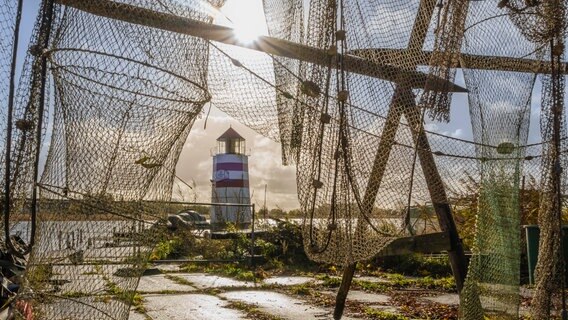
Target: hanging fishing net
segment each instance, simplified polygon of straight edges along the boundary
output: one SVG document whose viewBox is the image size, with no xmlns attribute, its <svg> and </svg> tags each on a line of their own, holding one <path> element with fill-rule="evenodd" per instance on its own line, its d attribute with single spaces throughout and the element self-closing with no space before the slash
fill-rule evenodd
<svg viewBox="0 0 568 320">
<path fill-rule="evenodd" d="M 468 95 L 474 140 L 479 143 L 476 153 L 480 160 L 481 175 L 475 241 L 469 267 L 467 280 L 461 296 L 461 316 L 465 319 L 479 319 L 486 315 L 497 315 L 501 318 L 518 319 L 520 274 L 521 234 L 521 217 L 519 213 L 519 186 L 523 168 L 521 160 L 525 157 L 529 126 L 531 94 L 535 78 L 535 73 L 504 71 L 481 70 L 474 64 L 463 61 L 462 66 L 466 84 L 470 91 Z M 507 14 L 507 8 L 499 8 L 493 3 L 471 3 L 469 7 L 469 16 L 464 34 L 464 53 L 472 55 L 486 55 L 500 57 L 527 58 L 538 59 L 538 49 L 535 44 L 523 38 L 521 32 L 514 24 L 515 17 Z M 495 35 L 494 30 L 508 30 Z M 531 67 L 534 69 L 538 67 L 537 59 Z M 490 19 L 491 23 L 484 23 Z"/>
<path fill-rule="evenodd" d="M 10 75 L 12 63 L 12 56 L 14 32 L 14 27 L 16 23 L 16 5 L 13 1 L 5 0 L 0 5 L 0 77 L 0 95 L 1 101 L 8 101 Z M 6 103 L 3 103 L 2 113 L 0 115 L 0 120 L 2 125 L 1 129 L 2 163 L 2 176 L 4 176 L 3 172 L 4 168 L 4 154 L 6 139 L 7 107 Z"/>
<path fill-rule="evenodd" d="M 557 25 L 563 15 L 560 3 L 522 7 L 515 1 L 476 1 L 312 0 L 263 1 L 268 35 L 250 43 L 236 37 L 231 29 L 217 24 L 224 1 L 62 0 L 55 4 L 46 0 L 38 18 L 15 101 L 11 181 L 13 212 L 33 213 L 38 146 L 49 145 L 39 184 L 38 222 L 23 225 L 32 240 L 31 226 L 37 226 L 34 248 L 28 259 L 25 290 L 20 295 L 41 319 L 125 319 L 146 258 L 163 231 L 163 223 L 171 196 L 175 165 L 193 123 L 209 102 L 254 130 L 281 143 L 284 163 L 297 167 L 297 191 L 304 218 L 303 234 L 306 251 L 312 260 L 345 266 L 374 257 L 397 238 L 442 232 L 452 240 L 451 255 L 463 253 L 452 215 L 452 199 L 478 193 L 477 228 L 469 272 L 461 302 L 464 319 L 496 314 L 514 318 L 518 314 L 519 257 L 520 253 L 519 182 L 522 175 L 531 175 L 555 195 L 551 160 L 559 155 L 552 152 L 550 122 L 554 97 L 562 96 L 560 53 L 555 67 L 546 60 L 549 24 Z M 545 73 L 542 123 L 544 144 L 527 145 L 531 95 L 536 73 Z M 14 28 L 14 8 L 11 4 L 0 9 L 0 24 L 9 48 Z M 459 133 L 468 125 L 466 106 L 451 101 L 464 101 L 466 89 L 453 83 L 460 78 L 456 70 L 461 67 L 468 93 L 473 140 L 461 138 Z M 550 203 L 542 199 L 542 217 L 551 224 L 544 238 L 556 236 Z M 9 73 L 11 51 L 0 51 L 1 75 Z M 538 11 L 540 18 L 523 19 L 525 13 Z M 2 77 L 0 95 L 4 96 L 9 84 Z M 453 259 L 454 271 L 463 262 Z M 480 190 L 471 189 L 471 180 Z"/>
<path fill-rule="evenodd" d="M 49 36 L 47 48 L 43 51 L 34 44 L 30 50 L 35 57 L 27 67 L 32 84 L 41 76 L 36 67 L 45 58 L 49 72 L 48 84 L 53 82 L 53 123 L 50 133 L 51 142 L 44 169 L 38 187 L 40 194 L 36 241 L 28 263 L 26 290 L 20 296 L 31 303 L 35 316 L 42 319 L 126 319 L 135 289 L 149 254 L 161 233 L 167 207 L 159 202 L 170 201 L 174 173 L 173 169 L 195 118 L 211 97 L 206 87 L 208 46 L 204 40 L 100 17 L 71 8 L 55 5 L 50 33 L 39 33 L 37 42 Z M 210 15 L 200 7 L 182 6 L 174 2 L 130 1 L 133 6 L 208 22 Z M 37 115 L 38 99 L 33 91 L 27 95 L 23 94 L 20 102 L 29 106 L 31 116 Z M 30 154 L 26 149 L 17 148 L 21 153 Z M 43 16 L 50 14 L 44 9 Z"/>
</svg>

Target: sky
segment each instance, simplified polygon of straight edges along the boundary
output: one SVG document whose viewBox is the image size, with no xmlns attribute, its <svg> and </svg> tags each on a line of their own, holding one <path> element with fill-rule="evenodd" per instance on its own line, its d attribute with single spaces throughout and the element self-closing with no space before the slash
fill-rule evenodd
<svg viewBox="0 0 568 320">
<path fill-rule="evenodd" d="M 231 126 L 246 139 L 249 156 L 249 171 L 252 202 L 260 206 L 264 205 L 265 190 L 266 186 L 266 203 L 268 208 L 294 209 L 299 207 L 295 182 L 296 174 L 294 166 L 282 166 L 281 161 L 281 153 L 279 144 L 261 135 L 242 125 L 213 106 L 208 118 L 204 113 L 197 119 L 181 153 L 176 169 L 177 177 L 194 187 L 190 189 L 177 179 L 173 190 L 174 198 L 206 202 L 210 201 L 211 191 L 210 181 L 212 174 L 212 160 L 211 151 L 216 145 L 216 138 Z M 259 33 L 266 33 L 261 0 L 228 0 L 215 23 L 236 27 L 243 39 L 250 38 Z M 459 138 L 471 140 L 472 135 L 466 94 L 454 94 L 452 106 L 452 122 L 448 124 L 427 123 L 426 129 Z M 25 0 L 22 29 L 22 41 L 29 39 L 40 0 Z M 533 101 L 531 105 L 531 131 L 528 143 L 540 141 L 538 124 L 540 92 L 540 84 L 538 80 L 533 93 Z M 458 71 L 455 83 L 464 86 L 463 75 Z M 25 46 L 21 46 L 19 57 L 21 63 L 26 50 Z M 206 105 L 204 109 L 206 113 L 210 106 Z"/>
</svg>

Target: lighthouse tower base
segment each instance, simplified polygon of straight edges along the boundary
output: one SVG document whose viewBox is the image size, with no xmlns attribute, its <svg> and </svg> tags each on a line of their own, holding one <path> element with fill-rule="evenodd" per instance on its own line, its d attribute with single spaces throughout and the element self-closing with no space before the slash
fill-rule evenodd
<svg viewBox="0 0 568 320">
<path fill-rule="evenodd" d="M 226 228 L 229 224 L 241 229 L 250 227 L 252 216 L 252 210 L 250 204 L 250 198 L 248 170 L 248 157 L 243 154 L 229 154 L 224 153 L 213 156 L 214 180 L 212 187 L 212 202 L 218 204 L 228 204 L 211 206 L 210 216 L 212 229 L 217 230 Z"/>
</svg>

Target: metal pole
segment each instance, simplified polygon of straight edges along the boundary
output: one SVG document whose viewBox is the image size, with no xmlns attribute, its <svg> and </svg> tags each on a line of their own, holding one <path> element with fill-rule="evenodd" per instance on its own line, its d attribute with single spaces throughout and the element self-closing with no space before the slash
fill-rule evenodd
<svg viewBox="0 0 568 320">
<path fill-rule="evenodd" d="M 251 204 L 252 213 L 251 232 L 251 236 L 250 255 L 250 264 L 253 269 L 255 266 L 254 256 L 255 244 L 255 204 Z"/>
</svg>

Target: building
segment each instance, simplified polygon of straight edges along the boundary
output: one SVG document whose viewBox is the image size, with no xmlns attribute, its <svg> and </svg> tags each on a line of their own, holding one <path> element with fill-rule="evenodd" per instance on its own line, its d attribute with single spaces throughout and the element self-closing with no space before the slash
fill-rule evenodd
<svg viewBox="0 0 568 320">
<path fill-rule="evenodd" d="M 212 203 L 243 204 L 250 204 L 250 196 L 248 166 L 248 157 L 246 154 L 246 140 L 231 127 L 217 139 L 217 146 L 216 150 L 213 154 L 212 189 Z M 214 229 L 218 229 L 229 223 L 233 223 L 242 228 L 246 228 L 250 225 L 252 217 L 252 211 L 250 206 L 211 206 L 211 224 Z"/>
</svg>

